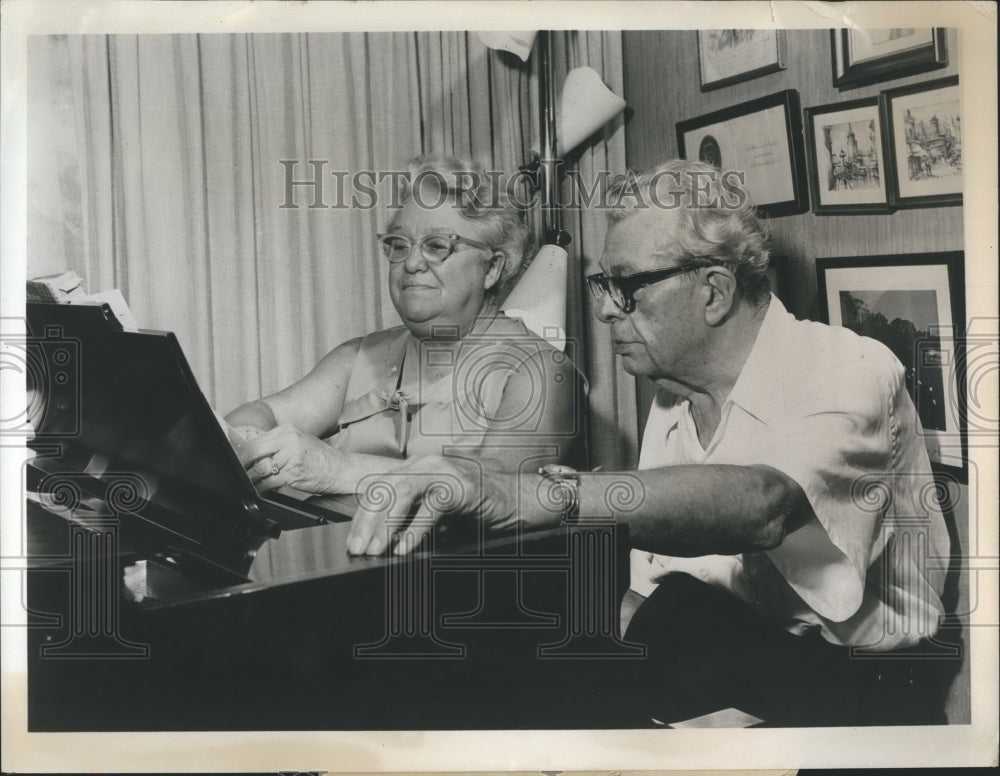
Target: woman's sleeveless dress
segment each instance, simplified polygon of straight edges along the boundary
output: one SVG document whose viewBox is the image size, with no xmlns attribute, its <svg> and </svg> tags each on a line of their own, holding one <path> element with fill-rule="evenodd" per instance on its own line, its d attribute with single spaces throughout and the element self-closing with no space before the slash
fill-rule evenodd
<svg viewBox="0 0 1000 776">
<path fill-rule="evenodd" d="M 499 417 L 497 413 L 510 375 L 528 369 L 533 382 L 536 374 L 541 378 L 538 354 L 556 352 L 550 345 L 527 330 L 520 321 L 497 315 L 481 333 L 471 333 L 453 350 L 431 343 L 415 342 L 418 363 L 415 369 L 407 365 L 408 376 L 451 365 L 452 370 L 438 379 L 400 381 L 408 346 L 414 336 L 403 326 L 373 333 L 363 338 L 349 378 L 338 432 L 327 441 L 342 451 L 405 458 L 426 454 L 441 454 L 446 446 L 479 446 L 490 427 L 528 428 L 534 407 L 520 408 L 509 417 Z M 540 412 L 545 397 L 538 396 L 537 408 Z M 544 389 L 545 380 L 536 383 Z"/>
</svg>

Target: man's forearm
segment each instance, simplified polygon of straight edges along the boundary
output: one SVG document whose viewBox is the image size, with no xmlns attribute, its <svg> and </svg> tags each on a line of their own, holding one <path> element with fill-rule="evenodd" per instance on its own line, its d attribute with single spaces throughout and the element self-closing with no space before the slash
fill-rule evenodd
<svg viewBox="0 0 1000 776">
<path fill-rule="evenodd" d="M 588 518 L 612 518 L 629 525 L 632 547 L 668 555 L 689 556 L 762 551 L 776 546 L 812 514 L 802 489 L 782 472 L 767 466 L 700 465 L 668 467 L 638 472 L 579 472 L 579 520 L 585 524 Z M 558 527 L 566 514 L 567 494 L 573 486 L 533 473 L 505 473 L 473 461 L 427 456 L 405 461 L 390 460 L 396 470 L 384 478 L 397 493 L 391 507 L 362 499 L 352 524 L 352 553 L 379 553 L 385 547 L 383 540 L 375 538 L 391 511 L 418 510 L 435 519 L 442 514 L 455 514 L 478 520 L 492 531 L 531 530 Z M 376 456 L 352 456 L 344 480 L 357 476 L 357 472 L 374 473 L 369 461 Z M 433 498 L 426 498 L 438 487 Z"/>
<path fill-rule="evenodd" d="M 696 465 L 666 467 L 642 471 L 617 473 L 580 473 L 580 517 L 613 516 L 629 526 L 631 543 L 636 548 L 669 555 L 735 554 L 763 550 L 777 546 L 788 532 L 797 528 L 808 514 L 808 504 L 799 486 L 784 474 L 767 466 Z M 521 522 L 540 528 L 558 523 L 558 517 L 549 505 L 542 503 L 540 478 L 521 477 Z"/>
</svg>

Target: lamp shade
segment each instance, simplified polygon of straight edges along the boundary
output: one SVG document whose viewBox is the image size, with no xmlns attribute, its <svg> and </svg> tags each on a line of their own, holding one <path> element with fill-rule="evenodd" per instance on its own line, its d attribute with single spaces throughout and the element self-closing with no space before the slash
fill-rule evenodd
<svg viewBox="0 0 1000 776">
<path fill-rule="evenodd" d="M 581 67 L 572 70 L 567 74 L 557 110 L 557 156 L 563 157 L 626 108 L 626 102 L 607 87 L 593 68 Z M 531 148 L 532 154 L 539 155 L 539 144 L 535 143 Z"/>
<path fill-rule="evenodd" d="M 527 62 L 538 31 L 516 31 L 498 32 L 480 32 L 476 34 L 484 45 L 491 49 L 506 51 L 515 54 L 523 61 Z"/>
<path fill-rule="evenodd" d="M 502 305 L 503 312 L 510 317 L 521 319 L 528 329 L 561 351 L 565 350 L 566 295 L 568 254 L 564 249 L 555 245 L 543 245 Z"/>
</svg>

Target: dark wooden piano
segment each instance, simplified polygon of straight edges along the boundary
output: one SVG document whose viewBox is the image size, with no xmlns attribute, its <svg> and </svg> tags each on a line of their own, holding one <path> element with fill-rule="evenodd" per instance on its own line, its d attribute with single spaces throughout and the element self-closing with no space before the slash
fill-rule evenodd
<svg viewBox="0 0 1000 776">
<path fill-rule="evenodd" d="M 259 497 L 251 488 L 171 334 L 124 332 L 106 308 L 29 304 L 30 347 L 44 368 L 29 389 L 36 397 L 34 455 L 26 474 L 28 654 L 28 722 L 30 731 L 329 730 L 580 728 L 627 725 L 627 682 L 643 650 L 618 635 L 618 607 L 627 585 L 627 536 L 611 518 L 598 516 L 575 527 L 520 535 L 486 536 L 472 516 L 442 524 L 418 552 L 408 557 L 351 558 L 344 547 L 352 510 L 350 499 Z"/>
</svg>

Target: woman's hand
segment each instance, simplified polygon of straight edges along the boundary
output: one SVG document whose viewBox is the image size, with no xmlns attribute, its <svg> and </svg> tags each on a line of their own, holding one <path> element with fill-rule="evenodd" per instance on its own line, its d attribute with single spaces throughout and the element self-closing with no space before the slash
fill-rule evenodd
<svg viewBox="0 0 1000 776">
<path fill-rule="evenodd" d="M 492 530 L 508 529 L 527 516 L 518 514 L 519 505 L 526 513 L 528 505 L 519 495 L 521 486 L 536 484 L 540 477 L 500 473 L 478 461 L 448 459 L 438 456 L 428 456 L 409 460 L 394 472 L 369 476 L 360 482 L 359 507 L 353 518 L 347 542 L 350 554 L 381 554 L 394 538 L 389 533 L 412 515 L 405 531 L 400 532 L 394 550 L 395 554 L 405 554 L 416 548 L 442 515 L 455 514 L 480 521 Z"/>
<path fill-rule="evenodd" d="M 227 436 L 242 463 L 247 455 L 247 446 L 249 441 L 263 433 L 263 430 L 257 427 L 248 425 L 233 427 L 229 427 Z"/>
<path fill-rule="evenodd" d="M 338 483 L 345 461 L 345 455 L 319 439 L 298 429 L 290 424 L 284 424 L 245 440 L 242 450 L 238 451 L 242 463 L 259 491 L 264 492 L 283 486 L 291 486 L 303 491 L 314 493 L 332 493 L 343 492 Z"/>
</svg>

